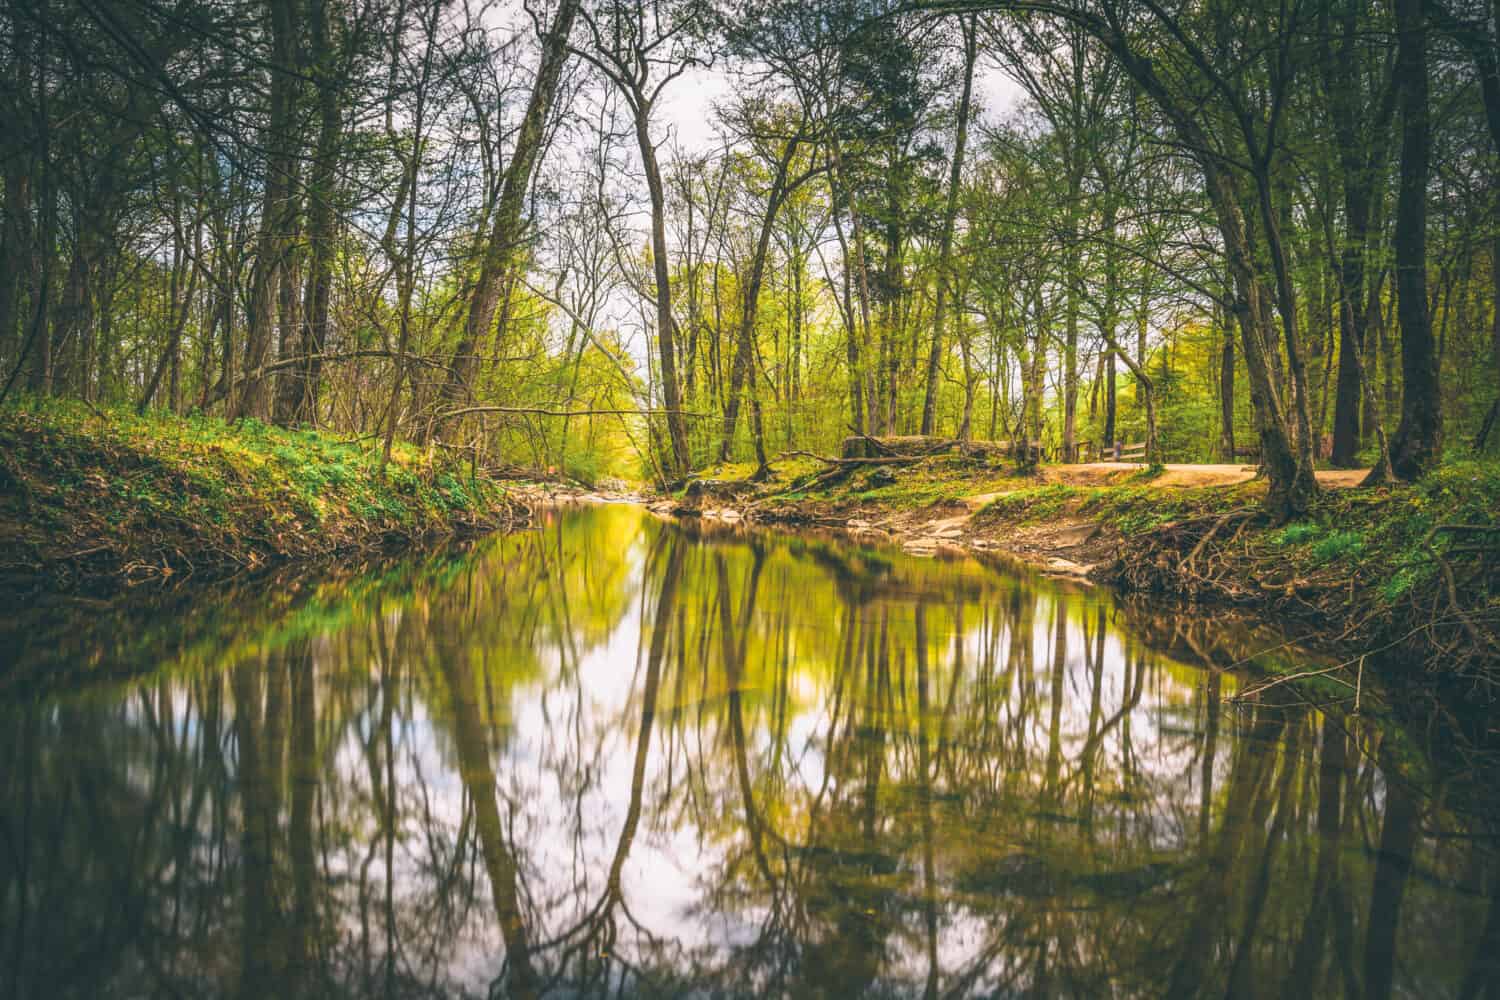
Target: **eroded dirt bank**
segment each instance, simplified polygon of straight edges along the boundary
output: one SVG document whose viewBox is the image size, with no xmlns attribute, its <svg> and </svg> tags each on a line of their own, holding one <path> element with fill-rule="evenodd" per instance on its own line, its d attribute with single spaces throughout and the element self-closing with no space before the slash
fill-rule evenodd
<svg viewBox="0 0 1500 1000">
<path fill-rule="evenodd" d="M 50 399 L 0 409 L 0 592 L 17 601 L 58 592 L 110 597 L 128 589 L 220 580 L 296 562 L 354 558 L 364 553 L 525 524 L 529 505 L 511 485 L 473 474 L 463 463 L 402 444 L 385 460 L 378 448 L 316 431 L 279 429 L 250 420 L 238 422 L 98 410 Z"/>
</svg>

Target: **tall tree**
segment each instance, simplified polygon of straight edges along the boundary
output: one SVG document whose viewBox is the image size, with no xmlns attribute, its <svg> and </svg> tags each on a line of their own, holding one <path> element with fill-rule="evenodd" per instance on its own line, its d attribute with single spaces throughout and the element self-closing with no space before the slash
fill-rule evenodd
<svg viewBox="0 0 1500 1000">
<path fill-rule="evenodd" d="M 1359 446 L 1362 391 L 1359 379 L 1359 357 L 1366 349 L 1368 318 L 1365 289 L 1367 258 L 1375 209 L 1373 202 L 1382 195 L 1390 123 L 1395 108 L 1395 79 L 1387 69 L 1383 52 L 1376 60 L 1364 55 L 1363 26 L 1359 14 L 1364 6 L 1359 0 L 1345 0 L 1337 25 L 1326 23 L 1320 29 L 1324 39 L 1322 84 L 1330 112 L 1341 172 L 1345 230 L 1337 277 L 1339 286 L 1339 355 L 1331 454 L 1332 465 L 1353 467 Z"/>
<path fill-rule="evenodd" d="M 510 158 L 500 179 L 500 190 L 473 290 L 470 294 L 462 335 L 452 354 L 442 396 L 444 403 L 455 404 L 470 392 L 479 361 L 479 347 L 491 334 L 502 292 L 513 278 L 526 241 L 522 214 L 535 170 L 543 148 L 546 126 L 570 52 L 569 38 L 581 8 L 581 0 L 560 0 L 551 25 L 543 37 L 541 59 Z"/>
<path fill-rule="evenodd" d="M 750 138 L 751 144 L 770 146 L 761 158 L 769 161 L 771 175 L 745 282 L 741 294 L 741 308 L 725 407 L 719 454 L 720 461 L 728 461 L 731 454 L 742 392 L 748 382 L 753 382 L 752 357 L 755 351 L 754 336 L 769 249 L 777 217 L 786 198 L 822 169 L 815 159 L 794 173 L 794 165 L 803 146 L 806 123 L 805 113 L 799 120 L 783 114 L 757 123 L 755 112 L 747 110 L 747 131 L 764 129 L 765 135 Z"/>
<path fill-rule="evenodd" d="M 256 244 L 243 364 L 246 375 L 232 410 L 238 417 L 270 418 L 270 378 L 260 370 L 272 359 L 277 283 L 289 280 L 288 266 L 298 211 L 298 178 L 300 150 L 294 122 L 295 109 L 301 78 L 297 49 L 303 27 L 297 0 L 265 0 L 266 17 L 269 23 L 270 51 L 266 65 L 269 78 L 269 106 L 260 144 L 265 151 L 260 229 Z"/>
<path fill-rule="evenodd" d="M 949 291 L 952 280 L 952 251 L 969 122 L 974 72 L 978 53 L 978 33 L 977 18 L 972 15 L 961 20 L 964 51 L 963 82 L 956 114 L 954 146 L 938 253 L 935 303 L 932 324 L 931 345 L 927 361 L 921 433 L 927 435 L 934 433 L 938 390 L 938 375 L 944 347 L 944 331 Z"/>
<path fill-rule="evenodd" d="M 604 75 L 629 107 L 648 192 L 657 343 L 665 421 L 670 445 L 669 468 L 682 474 L 692 467 L 676 354 L 676 325 L 672 304 L 672 285 L 666 231 L 666 196 L 656 140 L 652 136 L 652 119 L 665 87 L 704 60 L 699 52 L 703 13 L 693 0 L 607 0 L 581 14 L 589 32 L 588 44 L 572 49 Z"/>
<path fill-rule="evenodd" d="M 1400 423 L 1391 442 L 1392 470 L 1402 479 L 1415 480 L 1431 469 L 1441 457 L 1442 421 L 1435 342 L 1432 332 L 1427 291 L 1427 191 L 1431 151 L 1425 0 L 1395 0 L 1397 38 L 1396 75 L 1400 92 L 1401 138 L 1400 172 L 1394 238 L 1397 308 L 1401 331 L 1402 406 Z"/>
</svg>

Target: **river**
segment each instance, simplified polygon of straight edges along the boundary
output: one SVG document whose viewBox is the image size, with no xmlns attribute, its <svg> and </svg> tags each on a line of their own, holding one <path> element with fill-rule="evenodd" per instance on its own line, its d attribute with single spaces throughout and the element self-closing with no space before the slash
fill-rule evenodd
<svg viewBox="0 0 1500 1000">
<path fill-rule="evenodd" d="M 344 571 L 262 579 L 137 603 L 14 609 L 0 621 L 0 992 L 16 997 L 430 997 L 1478 996 L 1500 988 L 1500 870 L 1478 797 L 1381 712 L 1373 684 L 1355 715 L 1353 692 L 1325 677 L 1265 688 L 1265 669 L 1315 669 L 1316 662 L 1274 638 L 1216 613 L 1143 608 L 1108 593 L 971 561 L 919 559 L 836 541 L 673 526 L 627 505 L 548 511 L 538 527 L 464 548 Z"/>
</svg>

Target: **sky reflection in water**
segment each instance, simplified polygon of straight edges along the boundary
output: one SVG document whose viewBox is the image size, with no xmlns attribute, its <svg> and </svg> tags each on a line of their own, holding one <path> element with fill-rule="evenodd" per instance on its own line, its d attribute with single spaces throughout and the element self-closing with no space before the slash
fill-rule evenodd
<svg viewBox="0 0 1500 1000">
<path fill-rule="evenodd" d="M 174 611 L 166 620 L 80 623 L 77 642 L 161 664 L 137 678 L 0 701 L 0 996 L 1082 996 L 1448 996 L 1494 986 L 1500 928 L 1489 829 L 1457 814 L 1407 738 L 1283 687 L 1231 706 L 1240 677 L 1202 664 L 1237 660 L 1253 640 L 1200 616 L 1147 615 L 1099 591 L 1061 587 L 978 566 L 773 536 L 699 537 L 622 506 L 552 514 L 540 529 L 286 597 L 271 593 Z"/>
</svg>

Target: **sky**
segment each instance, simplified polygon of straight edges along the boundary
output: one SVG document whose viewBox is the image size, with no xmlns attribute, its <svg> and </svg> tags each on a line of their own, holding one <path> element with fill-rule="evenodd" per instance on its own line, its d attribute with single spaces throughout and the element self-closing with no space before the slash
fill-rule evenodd
<svg viewBox="0 0 1500 1000">
<path fill-rule="evenodd" d="M 659 112 L 661 138 L 665 138 L 669 129 L 683 150 L 691 152 L 708 151 L 716 145 L 713 121 L 714 105 L 732 94 L 732 78 L 724 70 L 716 68 L 698 68 L 690 71 L 669 85 L 663 96 Z M 985 119 L 994 120 L 1013 109 L 1023 96 L 1022 88 L 996 64 L 983 59 L 975 70 L 975 99 Z"/>
<path fill-rule="evenodd" d="M 733 90 L 733 77 L 721 68 L 695 68 L 672 83 L 663 93 L 652 132 L 664 151 L 678 149 L 687 154 L 713 151 L 717 145 L 714 122 L 714 105 L 731 97 Z M 981 120 L 996 121 L 1014 109 L 1024 97 L 1023 89 L 995 63 L 982 58 L 976 67 L 974 101 L 979 107 Z M 641 327 L 640 303 L 622 290 L 616 301 L 606 309 L 604 323 L 618 331 L 628 352 L 643 370 L 649 348 Z"/>
</svg>

